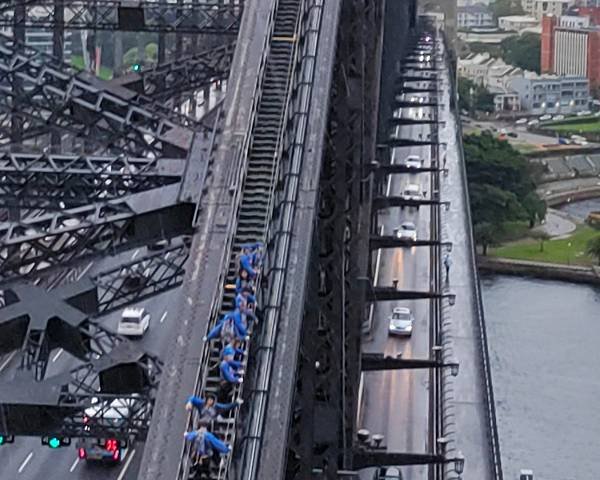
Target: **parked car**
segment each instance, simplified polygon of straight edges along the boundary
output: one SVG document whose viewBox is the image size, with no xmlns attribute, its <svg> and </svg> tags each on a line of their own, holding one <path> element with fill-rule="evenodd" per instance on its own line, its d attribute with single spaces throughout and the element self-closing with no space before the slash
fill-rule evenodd
<svg viewBox="0 0 600 480">
<path fill-rule="evenodd" d="M 392 314 L 389 319 L 389 324 L 388 331 L 389 335 L 408 336 L 412 336 L 414 317 L 410 309 L 406 307 L 397 307 L 393 309 Z"/>
<path fill-rule="evenodd" d="M 133 307 L 126 307 L 124 310 L 118 324 L 117 333 L 121 335 L 139 337 L 143 336 L 146 331 L 149 327 L 150 317 L 150 313 L 143 308 Z"/>
<path fill-rule="evenodd" d="M 412 241 L 416 241 L 417 236 L 416 227 L 413 222 L 403 222 L 397 230 L 396 237 L 402 239 L 406 239 Z"/>
<path fill-rule="evenodd" d="M 421 168 L 422 164 L 422 160 L 419 156 L 415 155 L 410 155 L 406 157 L 405 162 L 406 167 L 409 168 L 414 169 Z"/>
<path fill-rule="evenodd" d="M 399 467 L 391 466 L 389 467 L 378 467 L 375 472 L 373 476 L 373 480 L 402 480 L 402 475 L 401 471 Z"/>
</svg>

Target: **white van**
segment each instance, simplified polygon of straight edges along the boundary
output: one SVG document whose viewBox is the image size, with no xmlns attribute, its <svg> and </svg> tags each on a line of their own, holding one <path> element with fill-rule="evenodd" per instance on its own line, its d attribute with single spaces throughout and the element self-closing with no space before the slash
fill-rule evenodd
<svg viewBox="0 0 600 480">
<path fill-rule="evenodd" d="M 117 328 L 117 333 L 121 335 L 141 337 L 149 327 L 150 315 L 144 308 L 127 307 L 123 312 Z"/>
</svg>

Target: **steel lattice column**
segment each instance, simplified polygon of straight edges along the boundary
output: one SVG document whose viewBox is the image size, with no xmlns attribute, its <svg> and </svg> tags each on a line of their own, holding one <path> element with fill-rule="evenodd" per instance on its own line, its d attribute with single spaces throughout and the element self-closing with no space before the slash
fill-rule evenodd
<svg viewBox="0 0 600 480">
<path fill-rule="evenodd" d="M 344 2 L 338 38 L 338 46 L 328 131 L 328 142 L 323 165 L 320 188 L 319 234 L 314 243 L 314 271 L 318 277 L 309 282 L 309 293 L 304 323 L 300 365 L 297 377 L 296 415 L 293 420 L 288 461 L 288 478 L 309 478 L 313 469 L 322 470 L 324 478 L 337 478 L 337 469 L 351 467 L 360 366 L 360 333 L 364 309 L 365 285 L 356 279 L 366 274 L 368 259 L 368 236 L 370 220 L 370 177 L 363 178 L 375 156 L 377 114 L 382 8 L 380 2 L 357 0 Z"/>
</svg>

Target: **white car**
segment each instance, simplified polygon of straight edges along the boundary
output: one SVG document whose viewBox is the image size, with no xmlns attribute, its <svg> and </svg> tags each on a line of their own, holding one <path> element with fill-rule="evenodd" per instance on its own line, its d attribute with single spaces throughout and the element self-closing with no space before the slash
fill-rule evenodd
<svg viewBox="0 0 600 480">
<path fill-rule="evenodd" d="M 552 119 L 552 116 L 548 114 L 547 114 L 540 117 L 539 116 L 539 121 L 547 121 Z"/>
<path fill-rule="evenodd" d="M 518 119 L 515 123 L 518 125 L 521 125 L 529 123 L 527 122 L 529 121 L 525 118 L 520 118 L 522 119 Z"/>
<path fill-rule="evenodd" d="M 404 239 L 412 241 L 416 241 L 417 236 L 416 227 L 414 223 L 410 222 L 403 222 L 397 230 L 396 236 L 400 239 Z"/>
<path fill-rule="evenodd" d="M 416 169 L 421 168 L 422 166 L 422 159 L 416 155 L 409 155 L 405 160 L 405 164 L 407 168 Z"/>
<path fill-rule="evenodd" d="M 532 126 L 537 125 L 539 124 L 539 120 L 535 119 L 528 121 L 527 124 L 528 126 Z"/>
<path fill-rule="evenodd" d="M 411 336 L 413 328 L 414 318 L 410 309 L 406 307 L 397 307 L 393 309 L 392 314 L 389 319 L 388 333 L 391 335 L 407 336 Z"/>
<path fill-rule="evenodd" d="M 564 120 L 566 116 L 558 114 L 560 115 L 556 115 L 552 117 L 552 120 L 556 120 L 556 121 L 560 120 Z"/>
<path fill-rule="evenodd" d="M 123 312 L 118 324 L 117 331 L 118 334 L 126 336 L 132 336 L 139 337 L 143 336 L 146 331 L 149 327 L 150 315 L 144 308 L 127 307 Z"/>
<path fill-rule="evenodd" d="M 409 200 L 421 200 L 422 198 L 421 190 L 419 185 L 413 184 L 408 184 L 405 188 L 402 195 L 404 199 Z"/>
</svg>

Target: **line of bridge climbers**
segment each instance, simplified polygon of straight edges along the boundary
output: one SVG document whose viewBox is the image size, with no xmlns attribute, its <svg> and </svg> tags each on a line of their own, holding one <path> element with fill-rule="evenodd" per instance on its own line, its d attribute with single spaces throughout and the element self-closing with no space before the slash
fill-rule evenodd
<svg viewBox="0 0 600 480">
<path fill-rule="evenodd" d="M 233 310 L 225 314 L 203 339 L 208 342 L 218 340 L 223 347 L 220 353 L 220 362 L 219 366 L 220 380 L 218 394 L 206 394 L 205 398 L 193 395 L 188 397 L 185 407 L 188 411 L 196 410 L 196 429 L 185 433 L 185 439 L 193 444 L 193 454 L 192 465 L 198 473 L 209 470 L 211 458 L 218 464 L 221 456 L 231 452 L 232 446 L 222 440 L 213 432 L 215 421 L 223 420 L 222 414 L 227 414 L 240 406 L 244 401 L 239 398 L 233 401 L 234 385 L 243 383 L 243 361 L 247 354 L 247 342 L 250 338 L 249 333 L 258 322 L 255 290 L 262 262 L 262 242 L 242 245 L 241 252 L 236 261 L 238 270 L 235 285 L 229 286 L 235 288 Z"/>
</svg>

